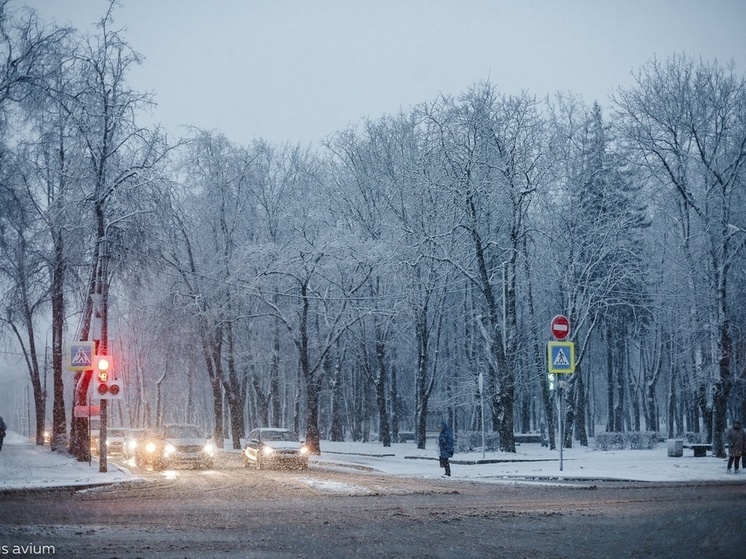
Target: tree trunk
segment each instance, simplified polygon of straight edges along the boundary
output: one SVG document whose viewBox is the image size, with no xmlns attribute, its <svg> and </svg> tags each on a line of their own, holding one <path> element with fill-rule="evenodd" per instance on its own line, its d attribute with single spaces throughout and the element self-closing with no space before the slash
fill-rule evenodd
<svg viewBox="0 0 746 559">
<path fill-rule="evenodd" d="M 427 324 L 427 305 L 424 305 L 418 312 L 415 323 L 415 331 L 418 350 L 418 359 L 415 383 L 415 436 L 418 449 L 426 448 L 426 438 L 428 407 L 428 401 L 434 385 L 434 375 L 428 383 L 429 355 L 429 332 Z"/>
<path fill-rule="evenodd" d="M 345 440 L 345 433 L 343 417 L 343 384 L 342 365 L 338 356 L 335 360 L 335 362 L 331 384 L 332 397 L 331 406 L 331 419 L 330 440 L 336 442 L 340 442 Z"/>
<path fill-rule="evenodd" d="M 392 440 L 395 442 L 399 442 L 399 409 L 400 405 L 398 393 L 397 376 L 397 369 L 395 364 L 392 364 L 391 375 L 391 382 L 390 395 L 392 411 L 391 412 L 391 430 Z"/>
<path fill-rule="evenodd" d="M 533 291 L 530 272 L 527 246 L 524 238 L 522 246 L 522 251 L 526 281 L 528 312 L 528 317 L 531 334 L 531 338 L 530 342 L 533 348 L 533 367 L 541 389 L 542 406 L 546 420 L 547 434 L 550 450 L 556 449 L 555 436 L 555 429 L 553 403 L 552 395 L 549 386 L 546 368 L 542 356 L 544 353 L 541 348 L 539 334 L 534 305 Z"/>
<path fill-rule="evenodd" d="M 586 411 L 587 395 L 580 365 L 576 365 L 574 376 L 576 376 L 576 431 L 579 444 L 586 447 L 588 446 L 588 437 L 586 427 Z"/>
<path fill-rule="evenodd" d="M 282 410 L 282 396 L 280 388 L 280 352 L 281 348 L 280 341 L 280 328 L 279 321 L 275 321 L 273 326 L 273 341 L 272 358 L 270 370 L 270 409 L 272 424 L 277 426 L 284 425 Z M 275 303 L 279 297 L 275 294 Z"/>
<path fill-rule="evenodd" d="M 379 437 L 384 447 L 391 447 L 391 435 L 389 427 L 389 421 L 386 388 L 386 379 L 385 344 L 381 338 L 382 334 L 378 333 L 378 329 L 376 326 L 376 365 L 377 371 L 375 385 L 379 422 Z"/>
<path fill-rule="evenodd" d="M 53 386 L 52 432 L 51 449 L 65 448 L 67 442 L 67 435 L 66 414 L 64 402 L 63 365 L 63 337 L 65 308 L 64 291 L 65 266 L 64 259 L 64 243 L 60 232 L 56 231 L 53 235 L 54 239 L 54 259 L 52 270 L 51 302 L 52 306 L 52 352 Z"/>
<path fill-rule="evenodd" d="M 616 432 L 617 430 L 615 419 L 615 395 L 614 388 L 615 384 L 614 365 L 614 359 L 613 354 L 614 350 L 613 339 L 610 326 L 606 324 L 604 330 L 605 334 L 606 348 L 607 404 L 607 411 L 608 415 L 606 432 Z"/>
</svg>

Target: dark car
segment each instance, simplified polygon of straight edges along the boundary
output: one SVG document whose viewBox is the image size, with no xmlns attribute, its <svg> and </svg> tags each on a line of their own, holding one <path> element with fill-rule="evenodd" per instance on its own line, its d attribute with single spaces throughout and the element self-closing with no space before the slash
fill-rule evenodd
<svg viewBox="0 0 746 559">
<path fill-rule="evenodd" d="M 150 466 L 156 469 L 162 469 L 165 464 L 163 460 L 163 455 L 165 443 L 161 434 L 158 430 L 150 429 L 143 429 L 136 434 L 134 439 L 129 441 L 130 454 L 134 459 L 136 465 L 141 468 Z"/>
<path fill-rule="evenodd" d="M 135 450 L 137 446 L 139 437 L 146 429 L 136 428 L 138 429 L 128 429 L 125 434 L 123 448 L 123 455 L 125 459 L 134 458 Z"/>
<path fill-rule="evenodd" d="M 270 467 L 279 467 L 283 468 L 294 467 L 304 469 L 308 467 L 308 448 L 300 442 L 297 436 L 289 430 L 281 428 L 259 428 L 250 432 L 243 453 L 244 466 L 249 468 L 252 464 L 258 469 Z"/>
</svg>

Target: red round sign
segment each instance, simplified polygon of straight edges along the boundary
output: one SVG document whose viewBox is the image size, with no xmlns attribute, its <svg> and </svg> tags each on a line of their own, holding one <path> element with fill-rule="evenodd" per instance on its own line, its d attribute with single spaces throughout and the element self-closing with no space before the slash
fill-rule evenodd
<svg viewBox="0 0 746 559">
<path fill-rule="evenodd" d="M 556 315 L 552 320 L 550 324 L 551 334 L 558 340 L 563 340 L 569 336 L 570 328 L 569 320 L 565 316 L 561 315 Z"/>
</svg>

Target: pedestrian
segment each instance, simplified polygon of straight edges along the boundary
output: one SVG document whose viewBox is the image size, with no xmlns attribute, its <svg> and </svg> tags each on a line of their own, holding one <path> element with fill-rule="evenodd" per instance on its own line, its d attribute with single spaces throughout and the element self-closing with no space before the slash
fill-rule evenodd
<svg viewBox="0 0 746 559">
<path fill-rule="evenodd" d="M 451 476 L 451 472 L 449 460 L 454 455 L 454 440 L 452 432 L 445 421 L 441 421 L 441 428 L 438 441 L 439 447 L 439 452 L 440 466 L 445 469 L 445 476 Z"/>
<path fill-rule="evenodd" d="M 729 452 L 729 456 L 727 466 L 727 472 L 731 473 L 731 467 L 735 464 L 734 472 L 738 474 L 740 461 L 746 449 L 746 436 L 739 421 L 735 421 L 732 426 L 728 431 L 726 436 Z M 744 460 L 744 465 L 746 468 L 746 457 Z"/>
<path fill-rule="evenodd" d="M 2 449 L 3 443 L 5 436 L 7 427 L 1 416 L 0 419 L 0 452 Z"/>
</svg>

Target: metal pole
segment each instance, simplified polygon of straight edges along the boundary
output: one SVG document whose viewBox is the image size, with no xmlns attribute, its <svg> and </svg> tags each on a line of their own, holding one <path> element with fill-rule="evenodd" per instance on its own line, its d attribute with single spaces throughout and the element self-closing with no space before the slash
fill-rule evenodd
<svg viewBox="0 0 746 559">
<path fill-rule="evenodd" d="M 106 445 L 107 435 L 107 399 L 100 399 L 100 408 L 99 451 L 99 472 L 103 473 L 107 473 L 107 449 Z"/>
<path fill-rule="evenodd" d="M 87 432 L 86 439 L 90 448 L 91 428 L 91 410 L 92 400 L 91 387 L 93 384 L 92 379 L 89 383 L 89 389 L 87 397 L 88 409 L 88 413 Z M 92 454 L 89 447 L 88 451 L 89 463 L 90 468 L 92 461 Z M 94 372 L 91 372 L 91 376 L 93 376 Z"/>
<path fill-rule="evenodd" d="M 484 405 L 483 382 L 483 374 L 481 371 L 479 374 L 479 385 L 481 404 L 480 403 L 481 411 L 481 420 L 482 442 L 482 455 L 483 461 L 485 458 L 485 418 Z"/>
<path fill-rule="evenodd" d="M 560 455 L 559 466 L 559 470 L 563 472 L 563 456 L 564 434 L 564 403 L 562 382 L 565 381 L 559 381 L 558 383 L 557 392 L 559 400 L 559 439 Z"/>
<path fill-rule="evenodd" d="M 104 229 L 104 235 L 101 240 L 102 244 L 101 259 L 101 282 L 100 286 L 101 302 L 100 312 L 101 314 L 101 338 L 98 345 L 100 354 L 106 354 L 108 350 L 108 294 L 107 290 L 108 272 L 108 223 Z M 100 407 L 99 472 L 103 473 L 107 473 L 107 447 L 108 401 L 105 397 L 100 400 Z M 113 375 L 113 371 L 109 370 L 108 373 Z"/>
</svg>

